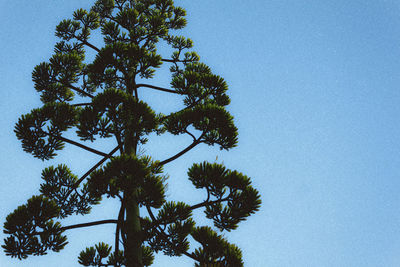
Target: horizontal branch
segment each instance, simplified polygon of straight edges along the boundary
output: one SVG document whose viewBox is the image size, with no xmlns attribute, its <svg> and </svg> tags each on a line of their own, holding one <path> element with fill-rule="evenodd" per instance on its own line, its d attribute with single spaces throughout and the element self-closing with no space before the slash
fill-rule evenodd
<svg viewBox="0 0 400 267">
<path fill-rule="evenodd" d="M 192 210 L 206 206 L 218 203 L 225 201 L 226 201 L 230 198 L 227 197 L 225 198 L 213 201 L 205 201 L 195 205 L 192 206 L 188 209 Z"/>
<path fill-rule="evenodd" d="M 136 88 L 143 87 L 151 88 L 157 90 L 171 93 L 183 95 L 183 94 L 178 92 L 174 90 L 164 88 L 156 86 L 145 84 L 138 84 L 137 83 Z"/>
<path fill-rule="evenodd" d="M 167 59 L 162 59 L 163 62 L 168 62 L 173 63 L 177 62 L 177 60 Z"/>
<path fill-rule="evenodd" d="M 48 134 L 48 135 L 55 138 L 65 142 L 79 147 L 95 154 L 105 157 L 109 156 L 105 153 L 92 148 L 88 147 L 84 145 L 69 139 L 65 138 L 61 136 L 53 135 L 49 133 Z"/>
<path fill-rule="evenodd" d="M 77 107 L 75 106 L 85 106 L 93 104 L 91 103 L 79 103 L 75 104 L 71 104 L 71 106 Z"/>
<path fill-rule="evenodd" d="M 60 230 L 63 231 L 69 230 L 71 229 L 87 227 L 99 225 L 106 224 L 114 223 L 118 223 L 118 220 L 113 219 L 109 219 L 107 220 L 103 220 L 86 223 L 77 224 L 68 226 L 61 227 Z M 31 234 L 33 235 L 39 235 L 46 232 L 47 231 L 42 231 L 40 232 L 35 232 Z"/>
<path fill-rule="evenodd" d="M 118 223 L 118 220 L 114 219 L 109 219 L 107 220 L 103 220 L 86 223 L 77 224 L 63 227 L 62 226 L 61 230 L 68 230 L 78 228 L 80 228 L 94 226 L 103 224 Z"/>
<path fill-rule="evenodd" d="M 161 61 L 166 62 L 174 63 L 181 62 L 183 63 L 190 62 L 189 60 L 184 60 L 174 59 L 176 60 L 172 59 L 163 59 L 165 58 L 161 59 Z"/>
</svg>

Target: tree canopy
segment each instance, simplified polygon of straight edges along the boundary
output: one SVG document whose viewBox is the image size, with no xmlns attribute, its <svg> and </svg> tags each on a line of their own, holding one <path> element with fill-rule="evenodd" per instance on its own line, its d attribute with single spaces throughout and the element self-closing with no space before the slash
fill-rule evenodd
<svg viewBox="0 0 400 267">
<path fill-rule="evenodd" d="M 43 170 L 40 192 L 7 216 L 3 231 L 8 235 L 3 246 L 6 254 L 23 260 L 31 255 L 43 255 L 50 251 L 59 252 L 68 244 L 65 231 L 104 224 L 115 224 L 115 243 L 111 245 L 102 242 L 83 250 L 78 257 L 78 262 L 85 266 L 151 266 L 155 254 L 160 251 L 170 256 L 186 256 L 192 258 L 197 266 L 218 263 L 222 266 L 243 266 L 241 250 L 217 232 L 234 230 L 244 220 L 259 209 L 261 202 L 259 192 L 252 187 L 250 178 L 235 170 L 230 170 L 222 164 L 206 162 L 194 163 L 187 174 L 194 187 L 205 192 L 205 201 L 192 205 L 182 202 L 169 201 L 166 196 L 166 182 L 169 176 L 163 172 L 163 166 L 172 162 L 198 145 L 205 144 L 227 150 L 237 146 L 237 130 L 231 115 L 225 108 L 230 102 L 227 94 L 228 86 L 225 80 L 213 72 L 192 49 L 193 41 L 175 33 L 186 25 L 184 8 L 175 6 L 173 0 L 97 0 L 90 10 L 78 9 L 71 18 L 61 21 L 56 28 L 56 36 L 60 38 L 49 61 L 38 64 L 32 72 L 32 79 L 43 105 L 22 116 L 15 126 L 16 137 L 21 141 L 23 150 L 42 160 L 52 159 L 67 143 L 101 156 L 101 160 L 79 178 L 65 165 L 51 166 Z M 192 142 L 181 151 L 172 151 L 169 158 L 159 160 L 138 151 L 146 144 L 151 133 L 160 136 L 165 134 L 190 136 Z M 119 199 L 119 217 L 80 224 L 64 226 L 61 221 L 68 216 L 89 214 L 92 205 L 100 205 L 104 197 Z M 161 113 L 140 98 L 140 90 L 155 90 L 162 94 L 174 94 L 183 101 L 183 108 L 168 114 Z M 170 87 L 161 87 L 148 83 L 162 66 L 169 67 L 171 78 Z M 89 147 L 100 138 L 115 142 L 115 148 L 108 153 Z M 213 227 L 197 225 L 192 212 L 197 209 L 203 209 L 206 217 L 213 222 Z M 166 57 L 156 49 L 161 46 L 167 46 L 174 52 Z M 95 53 L 94 60 L 87 60 L 87 53 Z M 70 138 L 73 131 L 77 137 Z"/>
</svg>

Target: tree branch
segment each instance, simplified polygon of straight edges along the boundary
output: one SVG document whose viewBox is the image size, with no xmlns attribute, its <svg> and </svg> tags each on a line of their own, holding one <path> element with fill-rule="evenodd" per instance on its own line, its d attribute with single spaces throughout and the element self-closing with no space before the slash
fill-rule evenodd
<svg viewBox="0 0 400 267">
<path fill-rule="evenodd" d="M 200 143 L 201 143 L 201 139 L 204 134 L 204 132 L 202 135 L 191 144 L 183 150 L 178 153 L 175 155 L 165 160 L 160 162 L 159 165 L 164 165 L 178 158 L 193 148 Z"/>
<path fill-rule="evenodd" d="M 74 34 L 72 36 L 83 44 L 93 49 L 98 52 L 100 51 L 100 49 L 90 43 L 86 40 L 79 37 Z"/>
<path fill-rule="evenodd" d="M 94 96 L 88 93 L 81 89 L 70 84 L 63 84 L 68 87 L 69 87 L 74 90 L 88 97 L 93 98 L 94 98 Z"/>
<path fill-rule="evenodd" d="M 213 201 L 205 201 L 195 205 L 192 206 L 188 209 L 192 210 L 202 207 L 209 205 L 210 205 L 218 203 L 225 201 L 226 201 L 230 198 L 227 197 Z"/>
<path fill-rule="evenodd" d="M 114 223 L 118 223 L 118 220 L 112 219 L 107 219 L 109 220 L 93 221 L 95 222 L 84 223 L 67 226 L 60 228 L 63 230 L 68 230 L 78 228 L 94 226 L 104 224 Z"/>
<path fill-rule="evenodd" d="M 183 94 L 178 92 L 174 90 L 164 88 L 156 86 L 145 84 L 138 84 L 137 83 L 136 88 L 143 87 L 151 88 L 157 90 L 171 93 L 183 95 Z"/>
<path fill-rule="evenodd" d="M 97 52 L 100 52 L 100 49 L 90 43 L 89 42 L 80 40 L 82 43 L 93 49 Z"/>
<path fill-rule="evenodd" d="M 93 104 L 91 103 L 79 103 L 75 104 L 70 105 L 72 106 L 85 106 Z"/>
<path fill-rule="evenodd" d="M 118 222 L 116 226 L 115 246 L 115 252 L 116 254 L 119 250 L 119 243 L 120 227 L 123 222 L 123 217 L 125 209 L 123 200 L 122 202 L 121 200 L 121 207 L 118 216 Z"/>
<path fill-rule="evenodd" d="M 186 129 L 185 128 L 185 133 L 189 134 L 193 139 L 195 142 L 196 138 L 196 137 Z"/>
<path fill-rule="evenodd" d="M 168 59 L 163 59 L 165 58 L 161 59 L 161 61 L 166 62 L 174 63 L 179 61 L 178 60 Z"/>
<path fill-rule="evenodd" d="M 100 155 L 107 158 L 108 154 L 105 153 L 94 149 L 86 146 L 84 145 L 69 139 L 65 138 L 61 136 L 53 135 L 49 133 L 46 133 L 50 136 L 60 140 L 74 145 L 86 150 L 95 154 Z"/>
<path fill-rule="evenodd" d="M 160 233 L 165 240 L 170 244 L 174 245 L 168 238 L 168 237 L 163 230 L 159 229 L 157 225 L 156 227 L 156 231 Z M 147 211 L 153 222 L 155 222 L 157 221 L 149 206 L 146 206 Z M 182 254 L 183 254 L 193 259 L 193 260 L 198 261 L 198 260 L 194 255 L 189 253 L 185 251 L 183 251 Z"/>
<path fill-rule="evenodd" d="M 74 190 L 76 191 L 76 190 L 82 181 L 89 175 L 109 158 L 119 149 L 119 146 L 118 146 L 113 149 L 113 150 L 97 163 L 82 176 L 73 186 L 68 192 L 65 196 L 62 201 L 65 201 Z"/>
<path fill-rule="evenodd" d="M 94 226 L 103 224 L 116 223 L 119 221 L 114 219 L 113 219 L 109 219 L 107 220 L 103 220 L 86 223 L 77 224 L 63 227 L 60 228 L 61 231 L 64 231 L 77 228 L 80 228 Z M 46 232 L 47 231 L 41 231 L 43 232 L 38 232 L 31 234 L 34 235 L 39 235 Z"/>
<path fill-rule="evenodd" d="M 92 172 L 96 169 L 102 164 L 116 152 L 119 148 L 119 146 L 116 146 L 113 150 L 102 159 L 90 169 L 74 184 L 74 188 L 77 188 L 82 181 Z"/>
<path fill-rule="evenodd" d="M 105 15 L 104 18 L 106 18 L 115 23 L 119 25 L 121 24 L 116 20 L 115 19 L 115 18 L 111 16 Z M 118 5 L 117 2 L 116 4 Z"/>
<path fill-rule="evenodd" d="M 166 59 L 162 58 L 161 61 L 165 62 L 174 63 L 180 62 L 182 63 L 193 62 L 189 60 L 183 60 L 177 59 L 173 60 L 175 59 Z"/>
<path fill-rule="evenodd" d="M 120 135 L 118 134 L 120 133 L 114 133 L 120 150 L 121 155 L 123 152 L 123 146 Z"/>
</svg>

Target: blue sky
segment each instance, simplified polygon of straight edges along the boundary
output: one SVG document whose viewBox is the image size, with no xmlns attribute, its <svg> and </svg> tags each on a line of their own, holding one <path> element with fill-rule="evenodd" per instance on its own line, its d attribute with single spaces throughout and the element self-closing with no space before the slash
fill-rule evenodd
<svg viewBox="0 0 400 267">
<path fill-rule="evenodd" d="M 256 267 L 317 266 L 375 266 L 400 267 L 400 169 L 400 90 L 400 0 L 345 0 L 307 1 L 288 0 L 252 1 L 223 0 L 175 1 L 187 10 L 188 27 L 181 33 L 193 39 L 195 47 L 203 62 L 228 81 L 232 102 L 228 110 L 234 115 L 239 131 L 239 146 L 228 152 L 222 152 L 216 147 L 200 146 L 165 168 L 169 175 L 169 197 L 173 200 L 197 201 L 202 199 L 203 195 L 196 193 L 186 178 L 186 172 L 191 163 L 205 160 L 221 162 L 252 177 L 254 186 L 261 192 L 263 202 L 261 210 L 239 226 L 238 230 L 225 234 L 228 239 L 242 248 L 246 266 Z M 38 192 L 41 170 L 47 166 L 65 162 L 77 175 L 82 174 L 99 159 L 75 148 L 66 148 L 55 160 L 41 162 L 23 151 L 13 132 L 13 127 L 19 116 L 40 105 L 39 97 L 33 88 L 31 73 L 35 65 L 50 58 L 55 41 L 54 28 L 61 19 L 70 17 L 74 9 L 90 6 L 91 1 L 24 1 L 0 1 L 0 82 L 0 115 L 0 140 L 2 147 L 0 154 L 0 217 L 3 224 L 6 215 L 32 195 Z M 70 244 L 62 252 L 40 257 L 32 257 L 23 262 L 0 255 L 0 266 L 77 266 L 77 256 L 84 247 L 98 242 L 111 240 L 114 229 L 106 226 L 95 229 L 68 231 Z M 151 140 L 144 151 L 162 159 L 186 144 L 190 139 L 166 137 L 162 140 Z M 115 216 L 115 203 L 107 200 L 103 207 L 96 207 L 90 216 L 66 219 L 65 225 Z M 144 97 L 152 100 L 157 108 L 168 110 L 178 99 L 148 92 Z M 161 256 L 156 258 L 154 266 L 192 266 L 191 260 Z M 100 143 L 93 145 L 105 151 L 111 150 L 113 144 Z M 168 79 L 162 75 L 157 81 L 158 85 L 168 86 Z"/>
</svg>

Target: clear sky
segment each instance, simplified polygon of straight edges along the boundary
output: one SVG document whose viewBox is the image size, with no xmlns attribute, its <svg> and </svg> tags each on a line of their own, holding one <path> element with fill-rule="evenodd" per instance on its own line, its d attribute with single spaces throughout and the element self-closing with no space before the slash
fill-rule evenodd
<svg viewBox="0 0 400 267">
<path fill-rule="evenodd" d="M 236 169 L 252 177 L 254 186 L 261 192 L 263 202 L 261 210 L 240 225 L 238 230 L 225 234 L 228 239 L 242 248 L 246 267 L 333 266 L 348 267 L 371 266 L 396 267 L 400 266 L 400 65 L 400 0 L 277 0 L 261 1 L 218 0 L 188 1 L 175 1 L 187 10 L 188 27 L 181 33 L 193 39 L 195 47 L 203 62 L 211 66 L 214 72 L 225 78 L 230 86 L 231 103 L 229 107 L 239 129 L 239 146 L 228 152 L 222 152 L 216 147 L 200 146 L 165 168 L 171 177 L 168 182 L 170 200 L 200 201 L 204 195 L 195 193 L 186 178 L 186 172 L 191 163 L 205 160 L 223 162 L 229 168 Z M 50 58 L 55 41 L 54 28 L 61 19 L 70 17 L 75 9 L 90 6 L 91 1 L 68 0 L 12 1 L 0 0 L 0 140 L 1 144 L 0 157 L 0 220 L 2 225 L 7 214 L 38 192 L 41 170 L 47 166 L 65 162 L 76 174 L 81 175 L 99 159 L 75 148 L 67 148 L 54 160 L 42 162 L 23 151 L 13 132 L 13 127 L 19 116 L 40 105 L 38 94 L 34 91 L 31 75 L 34 66 Z M 110 242 L 115 228 L 105 226 L 98 228 L 68 231 L 69 243 L 62 252 L 40 257 L 31 257 L 23 262 L 0 255 L 0 266 L 64 267 L 77 265 L 77 256 L 84 247 L 102 241 Z M 174 153 L 177 147 L 184 147 L 189 139 L 177 137 L 151 141 L 144 151 L 162 159 Z M 105 205 L 95 208 L 92 215 L 67 219 L 64 225 L 115 216 L 114 203 L 106 200 Z M 191 260 L 161 256 L 156 258 L 154 266 L 192 266 Z M 179 99 L 164 96 L 148 95 L 159 109 Z M 114 144 L 98 144 L 98 148 L 108 152 Z"/>
</svg>

